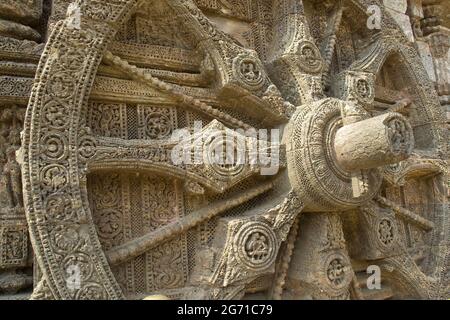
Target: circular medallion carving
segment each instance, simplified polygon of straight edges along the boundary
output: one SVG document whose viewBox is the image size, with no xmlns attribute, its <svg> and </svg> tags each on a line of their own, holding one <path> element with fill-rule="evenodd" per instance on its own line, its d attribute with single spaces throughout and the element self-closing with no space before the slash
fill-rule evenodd
<svg viewBox="0 0 450 320">
<path fill-rule="evenodd" d="M 80 242 L 80 238 L 76 229 L 71 227 L 61 226 L 56 226 L 51 232 L 52 247 L 58 252 L 63 254 L 67 254 L 76 249 Z"/>
<path fill-rule="evenodd" d="M 63 273 L 68 276 L 71 274 L 66 271 L 74 267 L 79 270 L 80 280 L 81 284 L 86 281 L 87 281 L 92 277 L 94 270 L 91 259 L 87 254 L 80 252 L 76 252 L 65 257 L 62 263 Z"/>
<path fill-rule="evenodd" d="M 355 85 L 355 91 L 357 96 L 362 102 L 369 103 L 372 101 L 374 93 L 371 84 L 365 79 L 360 78 L 356 80 Z"/>
<path fill-rule="evenodd" d="M 62 193 L 61 194 L 57 193 L 58 194 L 53 194 L 48 197 L 45 203 L 46 212 L 46 217 L 50 222 L 65 221 L 69 221 L 75 217 L 75 212 L 73 209 L 71 197 L 67 195 Z"/>
<path fill-rule="evenodd" d="M 147 114 L 144 120 L 144 126 L 146 133 L 146 137 L 153 139 L 160 139 L 165 137 L 169 135 L 172 129 L 171 122 L 170 118 L 168 116 L 158 112 L 154 112 Z"/>
<path fill-rule="evenodd" d="M 299 67 L 304 71 L 312 73 L 318 73 L 322 68 L 322 60 L 321 55 L 319 50 L 315 44 L 309 41 L 302 41 L 298 47 L 297 53 L 299 57 Z"/>
<path fill-rule="evenodd" d="M 262 223 L 249 222 L 242 226 L 237 236 L 237 240 L 235 244 L 235 252 L 237 252 L 237 256 L 241 263 L 242 263 L 250 269 L 256 271 L 261 271 L 267 269 L 274 263 L 276 256 L 278 244 L 276 236 L 270 227 Z"/>
<path fill-rule="evenodd" d="M 240 174 L 243 170 L 245 165 L 244 160 L 239 158 L 240 153 L 238 149 L 239 146 L 235 139 L 231 137 L 225 136 L 219 133 L 219 135 L 215 135 L 207 139 L 204 144 L 205 155 L 204 153 L 205 162 L 219 177 L 228 178 Z"/>
<path fill-rule="evenodd" d="M 386 218 L 382 218 L 378 223 L 376 229 L 378 239 L 381 244 L 386 247 L 390 247 L 395 241 L 395 236 L 396 232 L 395 227 L 395 222 L 390 219 Z"/>
<path fill-rule="evenodd" d="M 67 171 L 65 167 L 61 165 L 51 164 L 53 165 L 49 165 L 42 169 L 41 174 L 41 181 L 42 187 L 48 191 L 52 192 L 56 192 L 61 190 L 67 185 L 68 181 L 68 175 Z"/>
<path fill-rule="evenodd" d="M 16 85 L 14 81 L 8 80 L 2 80 L 0 83 L 0 87 L 2 91 L 2 93 L 7 95 L 10 94 L 12 95 L 16 89 Z"/>
<path fill-rule="evenodd" d="M 288 174 L 292 186 L 307 205 L 307 211 L 335 211 L 340 209 L 345 210 L 357 207 L 374 197 L 377 193 L 381 185 L 382 177 L 377 169 L 363 170 L 361 176 L 362 181 L 366 187 L 366 192 L 354 198 L 352 182 L 352 174 L 339 166 L 334 151 L 334 137 L 336 132 L 342 125 L 340 117 L 345 102 L 334 98 L 328 98 L 299 109 L 292 118 L 287 128 L 285 138 L 287 146 Z"/>
<path fill-rule="evenodd" d="M 99 211 L 96 216 L 95 220 L 97 227 L 98 232 L 100 237 L 108 239 L 112 239 L 118 235 L 122 232 L 122 214 L 120 211 L 110 208 Z"/>
<path fill-rule="evenodd" d="M 48 82 L 47 87 L 47 93 L 51 96 L 62 99 L 67 99 L 71 97 L 75 92 L 75 84 L 73 80 L 72 82 L 72 77 L 69 73 L 65 72 L 58 72 L 51 76 Z"/>
<path fill-rule="evenodd" d="M 86 135 L 81 138 L 79 144 L 79 154 L 82 160 L 87 160 L 91 158 L 95 155 L 96 151 L 96 141 L 92 136 Z"/>
<path fill-rule="evenodd" d="M 51 160 L 57 160 L 57 161 L 65 159 L 67 155 L 67 143 L 64 137 L 60 132 L 48 132 L 42 139 L 43 156 Z"/>
<path fill-rule="evenodd" d="M 334 290 L 341 290 L 347 288 L 352 280 L 353 272 L 348 258 L 340 253 L 334 253 L 327 257 L 324 265 L 326 278 L 328 286 Z"/>
<path fill-rule="evenodd" d="M 261 88 L 264 84 L 265 77 L 264 74 L 264 69 L 261 63 L 257 58 L 249 56 L 244 55 L 240 55 L 236 57 L 233 63 L 233 69 L 235 77 L 239 80 L 244 87 L 250 90 L 257 90 Z"/>
<path fill-rule="evenodd" d="M 53 129 L 62 129 L 66 128 L 68 124 L 70 119 L 67 115 L 68 109 L 64 104 L 57 99 L 52 99 L 46 103 L 43 107 L 42 114 L 42 119 L 44 124 Z"/>
</svg>

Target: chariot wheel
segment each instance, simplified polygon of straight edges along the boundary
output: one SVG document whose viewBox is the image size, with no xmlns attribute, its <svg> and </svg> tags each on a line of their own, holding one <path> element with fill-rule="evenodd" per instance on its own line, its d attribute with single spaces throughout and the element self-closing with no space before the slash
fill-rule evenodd
<svg viewBox="0 0 450 320">
<path fill-rule="evenodd" d="M 446 169 L 445 158 L 444 115 L 415 49 L 383 6 L 381 29 L 367 29 L 367 1 L 276 0 L 272 1 L 153 1 L 117 0 L 109 1 L 84 1 L 72 7 L 64 21 L 57 23 L 42 55 L 25 120 L 21 158 L 27 219 L 40 277 L 32 295 L 33 299 L 141 299 L 154 294 L 176 299 L 225 299 L 255 297 L 274 299 L 349 299 L 440 298 L 446 290 L 444 278 L 448 235 L 448 216 L 443 178 Z M 216 149 L 218 136 L 242 142 L 233 146 L 232 155 L 244 149 L 243 162 L 219 163 L 211 160 L 211 151 Z M 257 161 L 251 162 L 250 144 L 259 147 Z M 195 145 L 202 150 L 197 161 L 186 161 L 195 155 Z M 174 151 L 187 150 L 180 159 Z M 262 156 L 268 155 L 269 161 L 260 161 Z"/>
</svg>

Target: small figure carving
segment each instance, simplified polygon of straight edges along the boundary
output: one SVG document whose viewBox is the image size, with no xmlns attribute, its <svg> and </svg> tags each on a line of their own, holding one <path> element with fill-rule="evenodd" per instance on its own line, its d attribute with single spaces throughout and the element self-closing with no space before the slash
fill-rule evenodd
<svg viewBox="0 0 450 320">
<path fill-rule="evenodd" d="M 406 152 L 404 151 L 407 150 L 407 145 L 406 145 L 409 140 L 408 138 L 407 140 L 407 130 L 405 125 L 403 122 L 396 119 L 392 119 L 388 124 L 388 127 L 389 137 L 392 143 L 393 151 L 396 153 Z"/>
<path fill-rule="evenodd" d="M 9 147 L 6 152 L 6 163 L 4 164 L 1 178 L 0 201 L 4 207 L 10 208 L 19 211 L 23 208 L 22 188 L 21 175 L 21 170 L 19 165 L 16 161 L 16 148 L 12 147 Z"/>
<path fill-rule="evenodd" d="M 258 69 L 254 62 L 246 60 L 242 62 L 240 71 L 241 73 L 247 81 L 252 82 L 258 82 L 261 76 L 261 72 Z"/>
<path fill-rule="evenodd" d="M 258 262 L 263 260 L 268 254 L 268 242 L 266 237 L 262 234 L 258 232 L 254 232 L 249 238 L 245 246 L 246 246 L 246 250 L 247 254 L 254 262 Z"/>
<path fill-rule="evenodd" d="M 257 90 L 261 88 L 264 84 L 265 80 L 262 63 L 258 59 L 258 58 L 250 55 L 244 54 L 239 54 L 233 61 L 233 71 L 234 75 L 241 85 L 250 90 Z"/>
<path fill-rule="evenodd" d="M 315 73 L 319 71 L 322 66 L 322 61 L 319 50 L 315 46 L 312 42 L 304 41 L 299 47 L 298 52 L 300 60 L 300 67 L 304 69 L 307 72 Z"/>
<path fill-rule="evenodd" d="M 314 54 L 314 51 L 309 47 L 304 47 L 302 50 L 302 58 L 306 61 L 307 61 L 310 66 L 313 66 L 317 60 L 317 59 Z"/>
</svg>

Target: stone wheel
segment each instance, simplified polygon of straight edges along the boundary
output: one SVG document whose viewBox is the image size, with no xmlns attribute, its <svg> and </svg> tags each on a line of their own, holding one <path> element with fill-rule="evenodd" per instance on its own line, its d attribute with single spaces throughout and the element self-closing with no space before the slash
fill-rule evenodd
<svg viewBox="0 0 450 320">
<path fill-rule="evenodd" d="M 366 1 L 343 1 L 331 6 L 326 2 L 289 0 L 248 2 L 230 7 L 202 1 L 86 1 L 71 8 L 66 19 L 56 24 L 41 59 L 25 122 L 23 140 L 23 168 L 26 213 L 41 279 L 33 292 L 34 299 L 118 299 L 162 295 L 174 298 L 230 299 L 255 295 L 278 299 L 325 298 L 428 298 L 445 291 L 441 281 L 444 271 L 448 217 L 443 200 L 443 117 L 436 94 L 427 79 L 418 55 L 386 11 L 380 30 L 367 30 Z M 201 138 L 212 130 L 221 135 L 238 128 L 230 136 L 249 145 L 255 143 L 274 156 L 269 165 L 263 162 L 225 165 L 205 162 L 184 163 L 173 160 L 176 146 L 197 142 L 206 150 L 217 142 Z M 365 272 L 370 265 L 381 268 L 381 289 L 373 291 L 365 287 Z M 281 129 L 283 144 L 264 145 L 264 134 L 248 135 L 255 129 Z M 318 166 L 342 179 L 331 180 L 312 169 Z M 381 138 L 368 141 L 360 138 L 367 129 Z M 318 112 L 326 103 L 334 105 L 329 115 Z M 237 28 L 231 28 L 226 19 L 238 19 Z M 348 32 L 358 25 L 357 37 Z M 307 128 L 313 130 L 306 135 L 296 136 Z M 421 197 L 420 189 L 433 190 Z M 343 182 L 344 196 L 337 195 Z M 369 151 L 356 152 L 361 145 Z M 303 187 L 306 180 L 314 190 Z M 335 146 L 338 140 L 346 151 Z"/>
</svg>

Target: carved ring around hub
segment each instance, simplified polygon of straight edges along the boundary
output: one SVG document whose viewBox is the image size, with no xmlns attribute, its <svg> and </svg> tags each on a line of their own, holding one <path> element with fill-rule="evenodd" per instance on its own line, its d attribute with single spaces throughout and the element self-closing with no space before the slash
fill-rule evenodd
<svg viewBox="0 0 450 320">
<path fill-rule="evenodd" d="M 328 98 L 300 108 L 293 116 L 286 130 L 284 138 L 286 145 L 288 164 L 288 172 L 291 185 L 305 202 L 307 211 L 316 212 L 346 210 L 360 206 L 374 197 L 377 193 L 381 185 L 382 177 L 377 169 L 362 170 L 361 174 L 367 189 L 366 192 L 357 197 L 353 196 L 351 173 L 340 166 L 336 160 L 336 156 L 334 152 L 334 142 L 335 134 L 341 126 L 341 111 L 346 102 L 332 98 Z"/>
</svg>

